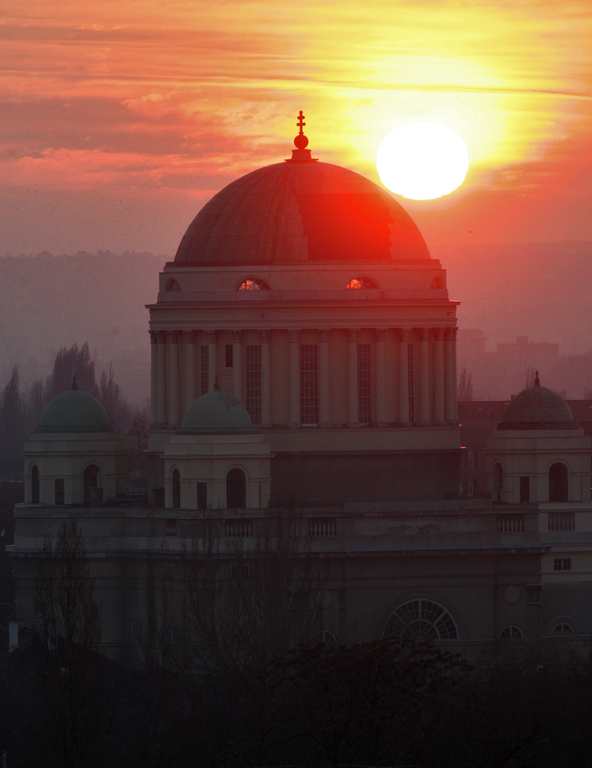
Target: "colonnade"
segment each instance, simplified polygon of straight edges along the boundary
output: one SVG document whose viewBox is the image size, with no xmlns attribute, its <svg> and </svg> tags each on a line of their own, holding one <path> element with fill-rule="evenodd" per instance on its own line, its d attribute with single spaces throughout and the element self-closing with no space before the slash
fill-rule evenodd
<svg viewBox="0 0 592 768">
<path fill-rule="evenodd" d="M 385 425 L 387 421 L 405 425 L 454 424 L 458 420 L 456 389 L 456 328 L 420 328 L 374 329 L 374 349 L 372 375 L 372 424 Z M 193 331 L 151 331 L 151 421 L 154 426 L 173 427 L 180 424 L 186 408 L 203 392 L 213 390 L 217 372 L 223 369 L 223 361 L 218 361 L 217 332 L 211 330 Z M 318 424 L 325 427 L 331 424 L 330 409 L 336 383 L 335 373 L 330 370 L 330 343 L 331 329 L 320 329 L 317 336 L 318 358 Z M 285 329 L 289 343 L 288 370 L 282 374 L 285 387 L 289 387 L 289 426 L 301 426 L 301 330 Z M 343 374 L 347 375 L 347 425 L 359 425 L 358 388 L 359 380 L 358 343 L 360 333 L 369 329 L 348 329 L 347 371 L 342 371 L 339 385 L 344 387 Z M 261 425 L 265 427 L 287 420 L 272 418 L 272 361 L 269 329 L 257 331 L 261 352 Z M 232 331 L 232 392 L 244 402 L 243 357 L 245 350 L 242 331 Z M 389 351 L 394 360 L 396 386 L 389 386 L 386 344 L 389 330 L 395 330 L 396 348 Z M 185 384 L 180 386 L 180 354 L 184 355 Z"/>
</svg>

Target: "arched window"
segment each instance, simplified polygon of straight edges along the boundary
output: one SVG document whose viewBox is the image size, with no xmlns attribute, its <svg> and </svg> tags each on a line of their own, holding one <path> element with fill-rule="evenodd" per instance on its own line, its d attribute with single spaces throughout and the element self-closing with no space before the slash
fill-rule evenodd
<svg viewBox="0 0 592 768">
<path fill-rule="evenodd" d="M 512 640 L 523 639 L 524 635 L 520 627 L 516 625 L 508 625 L 502 629 L 500 633 L 500 639 L 508 639 Z"/>
<path fill-rule="evenodd" d="M 88 465 L 84 471 L 83 477 L 84 495 L 84 501 L 86 504 L 90 504 L 93 490 L 101 488 L 101 483 L 100 468 L 96 465 Z"/>
<path fill-rule="evenodd" d="M 568 502 L 568 473 L 567 468 L 562 462 L 556 462 L 550 467 L 549 474 L 549 501 L 554 502 Z"/>
<path fill-rule="evenodd" d="M 39 474 L 39 470 L 37 466 L 33 464 L 31 471 L 31 503 L 37 504 L 40 503 L 40 491 Z"/>
<path fill-rule="evenodd" d="M 494 501 L 501 502 L 501 492 L 503 488 L 503 471 L 501 466 L 499 463 L 495 463 L 493 470 L 493 493 Z"/>
<path fill-rule="evenodd" d="M 419 599 L 410 601 L 402 605 L 390 616 L 385 629 L 384 637 L 395 637 L 401 640 L 458 640 L 458 631 L 455 623 L 448 611 L 438 604 L 432 601 Z"/>
<path fill-rule="evenodd" d="M 373 279 L 365 276 L 361 276 L 352 279 L 346 286 L 346 289 L 371 289 L 375 290 L 379 289 L 377 282 Z"/>
<path fill-rule="evenodd" d="M 180 500 L 180 475 L 179 470 L 175 468 L 172 472 L 171 477 L 172 508 L 179 509 L 181 505 Z"/>
<path fill-rule="evenodd" d="M 567 617 L 560 617 L 553 622 L 550 628 L 550 634 L 553 636 L 562 636 L 579 634 L 579 630 L 574 621 Z"/>
<path fill-rule="evenodd" d="M 165 292 L 180 292 L 180 286 L 177 280 L 173 278 L 169 278 L 165 284 Z"/>
<path fill-rule="evenodd" d="M 329 630 L 325 629 L 318 632 L 316 636 L 317 643 L 321 643 L 326 645 L 335 646 L 337 645 L 337 639 L 334 633 Z"/>
<path fill-rule="evenodd" d="M 261 290 L 270 290 L 270 286 L 263 280 L 259 278 L 254 277 L 250 277 L 244 279 L 239 285 L 237 290 L 246 290 L 250 291 Z"/>
<path fill-rule="evenodd" d="M 231 509 L 242 508 L 246 508 L 246 478 L 244 472 L 238 468 L 234 468 L 229 471 L 226 478 L 226 506 Z"/>
</svg>

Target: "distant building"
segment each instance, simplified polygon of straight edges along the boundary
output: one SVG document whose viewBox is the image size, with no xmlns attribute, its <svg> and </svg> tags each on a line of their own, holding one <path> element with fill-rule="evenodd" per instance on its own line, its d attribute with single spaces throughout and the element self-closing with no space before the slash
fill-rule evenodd
<svg viewBox="0 0 592 768">
<path fill-rule="evenodd" d="M 494 364 L 500 372 L 508 373 L 519 372 L 530 372 L 534 375 L 534 370 L 550 370 L 556 366 L 559 360 L 559 345 L 555 343 L 543 342 L 529 342 L 527 336 L 518 336 L 515 343 L 497 343 Z"/>
</svg>

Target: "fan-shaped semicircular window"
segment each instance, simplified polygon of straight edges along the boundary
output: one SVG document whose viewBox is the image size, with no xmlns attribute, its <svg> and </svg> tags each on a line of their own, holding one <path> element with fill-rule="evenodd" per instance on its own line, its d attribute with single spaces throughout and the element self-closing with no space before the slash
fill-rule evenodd
<svg viewBox="0 0 592 768">
<path fill-rule="evenodd" d="M 257 290 L 270 290 L 270 286 L 263 280 L 259 278 L 253 277 L 249 277 L 244 279 L 238 286 L 238 290 L 256 291 Z"/>
<path fill-rule="evenodd" d="M 458 640 L 458 632 L 455 621 L 447 610 L 440 605 L 430 600 L 418 599 L 406 602 L 394 611 L 388 619 L 384 633 L 385 637 L 393 637 L 403 640 Z"/>
<path fill-rule="evenodd" d="M 568 619 L 560 619 L 555 622 L 552 627 L 550 633 L 552 636 L 571 635 L 576 634 L 576 631 L 574 629 L 574 625 L 572 621 Z"/>
<path fill-rule="evenodd" d="M 500 639 L 523 639 L 524 635 L 520 627 L 516 625 L 507 625 L 501 630 L 500 635 Z"/>
<path fill-rule="evenodd" d="M 369 277 L 363 276 L 358 277 L 354 278 L 346 285 L 346 289 L 373 289 L 375 290 L 379 288 L 377 282 L 373 279 Z"/>
<path fill-rule="evenodd" d="M 180 286 L 176 279 L 170 278 L 166 281 L 165 288 L 165 292 L 180 292 Z"/>
</svg>

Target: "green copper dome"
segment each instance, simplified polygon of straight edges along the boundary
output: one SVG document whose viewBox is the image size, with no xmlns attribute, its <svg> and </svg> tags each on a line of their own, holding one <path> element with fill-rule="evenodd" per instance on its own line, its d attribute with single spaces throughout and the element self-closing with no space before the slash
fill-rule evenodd
<svg viewBox="0 0 592 768">
<path fill-rule="evenodd" d="M 570 408 L 560 395 L 552 390 L 541 386 L 537 370 L 534 385 L 521 391 L 510 403 L 505 410 L 502 420 L 497 426 L 497 430 L 528 430 L 575 429 L 579 426 L 574 420 Z"/>
<path fill-rule="evenodd" d="M 46 408 L 36 429 L 36 433 L 65 432 L 111 432 L 115 431 L 102 405 L 92 396 L 85 392 L 78 390 L 75 383 L 71 389 L 58 395 Z"/>
<path fill-rule="evenodd" d="M 257 430 L 253 424 L 246 408 L 241 404 L 239 400 L 215 387 L 212 391 L 196 399 L 188 408 L 183 418 L 181 432 L 200 433 L 222 433 L 253 432 Z"/>
</svg>

